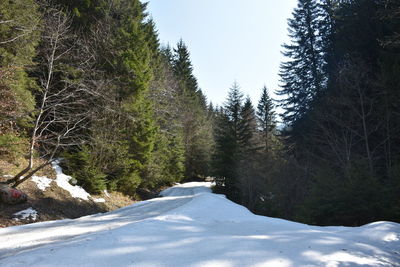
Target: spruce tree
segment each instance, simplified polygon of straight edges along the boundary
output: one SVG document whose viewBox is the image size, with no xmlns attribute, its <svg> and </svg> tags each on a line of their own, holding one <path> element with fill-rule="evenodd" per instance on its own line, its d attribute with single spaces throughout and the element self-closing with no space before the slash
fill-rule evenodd
<svg viewBox="0 0 400 267">
<path fill-rule="evenodd" d="M 178 81 L 173 72 L 172 67 L 172 60 L 164 55 L 165 49 L 161 47 L 159 65 L 155 67 L 154 77 L 150 85 L 150 97 L 154 105 L 154 115 L 158 128 L 156 141 L 151 162 L 148 166 L 145 184 L 146 186 L 155 187 L 181 181 L 184 174 L 184 149 L 182 123 L 182 113 L 180 108 L 181 104 L 180 101 Z"/>
<path fill-rule="evenodd" d="M 256 145 L 257 124 L 255 112 L 251 101 L 249 97 L 247 97 L 244 102 L 243 106 L 240 113 L 240 119 L 238 133 L 238 139 L 240 151 L 241 155 L 246 155 L 252 151 L 254 152 Z"/>
<path fill-rule="evenodd" d="M 188 90 L 190 94 L 194 95 L 197 92 L 198 88 L 197 80 L 193 74 L 193 68 L 190 57 L 190 54 L 187 47 L 182 39 L 177 43 L 177 47 L 174 50 L 175 55 L 173 61 L 173 67 L 176 77 L 178 77 L 181 83 L 182 90 Z"/>
<path fill-rule="evenodd" d="M 186 179 L 195 179 L 206 176 L 209 168 L 210 154 L 212 143 L 211 123 L 207 118 L 207 108 L 206 99 L 203 93 L 198 87 L 197 81 L 193 73 L 193 69 L 188 49 L 181 39 L 177 45 L 177 49 L 174 49 L 173 66 L 174 73 L 179 82 L 179 94 L 181 98 L 181 103 L 183 126 L 183 137 L 185 148 L 185 173 Z"/>
<path fill-rule="evenodd" d="M 238 132 L 239 128 L 241 111 L 243 103 L 243 95 L 237 82 L 235 81 L 230 89 L 228 93 L 228 97 L 224 108 L 229 119 L 231 125 L 231 129 L 234 140 L 238 141 L 239 134 Z"/>
<path fill-rule="evenodd" d="M 38 10 L 39 7 L 34 0 L 17 0 L 15 1 L 2 1 L 0 8 L 0 107 L 0 128 L 7 132 L 18 131 L 22 128 L 27 129 L 30 118 L 29 114 L 33 111 L 35 103 L 32 93 L 37 87 L 33 78 L 28 76 L 26 69 L 32 65 L 32 60 L 36 54 L 35 49 L 39 42 L 40 32 L 40 14 Z"/>
<path fill-rule="evenodd" d="M 240 152 L 241 126 L 243 131 L 243 135 L 245 135 L 245 125 L 241 125 L 241 118 L 243 105 L 243 95 L 238 84 L 235 81 L 228 94 L 228 97 L 224 106 L 217 114 L 216 118 L 215 135 L 215 151 L 213 157 L 213 173 L 217 178 L 217 189 L 227 195 L 227 197 L 235 201 L 240 201 L 240 191 L 238 181 L 238 164 L 240 160 Z"/>
<path fill-rule="evenodd" d="M 323 63 L 323 52 L 319 42 L 319 7 L 315 0 L 299 0 L 297 8 L 293 11 L 293 18 L 288 20 L 289 30 L 289 35 L 292 43 L 283 45 L 284 50 L 283 54 L 289 59 L 282 63 L 280 68 L 281 84 L 282 89 L 278 91 L 278 95 L 284 96 L 281 106 L 285 107 L 284 122 L 292 124 L 304 118 L 311 107 L 313 99 L 323 90 L 323 66 L 320 65 Z"/>
<path fill-rule="evenodd" d="M 152 78 L 151 59 L 151 50 L 147 41 L 147 37 L 144 25 L 145 17 L 145 5 L 138 0 L 128 0 L 124 2 L 126 5 L 122 16 L 115 43 L 118 50 L 117 65 L 121 74 L 120 83 L 120 95 L 123 109 L 128 116 L 125 125 L 125 133 L 129 146 L 129 156 L 132 161 L 130 168 L 130 175 L 123 177 L 119 183 L 120 189 L 131 195 L 139 185 L 147 164 L 151 161 L 152 154 L 154 147 L 157 129 L 153 116 L 153 109 L 151 101 L 148 96 L 149 84 Z"/>
<path fill-rule="evenodd" d="M 212 158 L 212 174 L 216 180 L 216 191 L 226 194 L 231 199 L 238 196 L 233 192 L 237 190 L 235 184 L 237 157 L 237 143 L 232 133 L 231 123 L 227 114 L 223 108 L 221 108 L 216 112 L 215 119 L 214 135 L 215 143 L 214 152 Z"/>
<path fill-rule="evenodd" d="M 262 90 L 262 94 L 257 107 L 257 118 L 261 133 L 262 133 L 264 142 L 265 149 L 268 153 L 269 147 L 269 141 L 276 127 L 276 121 L 273 101 L 268 94 L 268 90 L 265 85 Z"/>
</svg>

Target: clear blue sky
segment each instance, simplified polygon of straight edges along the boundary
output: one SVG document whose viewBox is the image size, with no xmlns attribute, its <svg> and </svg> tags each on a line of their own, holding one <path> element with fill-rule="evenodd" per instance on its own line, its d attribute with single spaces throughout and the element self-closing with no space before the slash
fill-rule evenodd
<svg viewBox="0 0 400 267">
<path fill-rule="evenodd" d="M 239 83 L 244 94 L 250 96 L 255 106 L 260 96 L 262 87 L 266 84 L 271 94 L 279 87 L 279 65 L 283 58 L 281 54 L 281 45 L 289 40 L 287 36 L 287 21 L 297 3 L 297 0 L 149 0 L 148 10 L 157 26 L 161 43 L 174 46 L 181 37 L 190 50 L 195 75 L 201 88 L 209 100 L 216 104 L 221 105 L 225 100 L 229 89 L 235 80 Z"/>
</svg>

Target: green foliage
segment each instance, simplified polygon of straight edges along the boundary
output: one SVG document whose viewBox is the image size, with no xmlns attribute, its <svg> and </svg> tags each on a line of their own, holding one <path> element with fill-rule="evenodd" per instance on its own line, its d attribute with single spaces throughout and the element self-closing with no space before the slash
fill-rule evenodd
<svg viewBox="0 0 400 267">
<path fill-rule="evenodd" d="M 182 91 L 186 90 L 190 92 L 192 96 L 198 90 L 198 86 L 197 81 L 193 74 L 193 69 L 192 64 L 190 58 L 190 54 L 187 47 L 184 43 L 182 39 L 178 42 L 176 50 L 174 48 L 175 55 L 173 59 L 173 69 L 181 84 L 181 89 Z"/>
<path fill-rule="evenodd" d="M 117 185 L 118 191 L 131 196 L 136 196 L 136 190 L 139 186 L 141 183 L 141 179 L 139 173 L 135 171 L 126 174 L 117 181 Z"/>
<path fill-rule="evenodd" d="M 106 16 L 109 11 L 110 3 L 115 1 L 107 0 L 83 0 L 85 1 L 79 0 L 54 0 L 54 5 L 59 5 L 69 12 L 74 15 L 73 23 L 72 26 L 77 29 L 81 30 L 86 31 L 90 29 L 91 25 L 97 21 L 102 19 Z"/>
<path fill-rule="evenodd" d="M 0 124 L 6 124 L 6 120 L 14 124 L 19 128 L 27 129 L 31 121 L 31 117 L 30 115 L 34 109 L 35 102 L 30 90 L 38 88 L 37 87 L 32 78 L 28 77 L 26 72 L 13 67 L 4 67 L 0 72 L 0 94 L 1 98 L 0 103 L 1 103 L 0 112 Z"/>
<path fill-rule="evenodd" d="M 400 53 L 396 29 L 400 20 L 398 13 L 400 7 L 398 1 L 357 0 L 353 1 L 307 0 L 300 0 L 289 22 L 289 34 L 292 40 L 291 44 L 284 46 L 284 54 L 289 59 L 281 65 L 282 88 L 280 92 L 286 97 L 283 101 L 285 112 L 284 121 L 288 124 L 283 133 L 287 163 L 276 177 L 275 189 L 276 202 L 271 201 L 272 205 L 269 209 L 274 210 L 281 216 L 291 219 L 299 219 L 307 223 L 329 225 L 333 224 L 358 225 L 377 220 L 388 220 L 399 221 L 398 200 L 398 184 L 395 172 L 397 167 L 400 122 L 394 114 L 399 114 L 398 98 L 400 81 L 398 76 Z"/>
<path fill-rule="evenodd" d="M 246 98 L 246 99 L 240 112 L 240 121 L 238 127 L 238 142 L 240 149 L 241 153 L 248 154 L 254 152 L 257 146 L 258 139 L 257 136 L 257 125 L 255 111 L 251 102 L 250 97 Z"/>
<path fill-rule="evenodd" d="M 5 122 L 8 121 L 20 128 L 26 128 L 30 119 L 29 115 L 33 110 L 35 103 L 30 90 L 37 88 L 33 79 L 28 77 L 26 68 L 32 64 L 32 59 L 36 53 L 35 48 L 38 44 L 40 33 L 40 16 L 36 2 L 32 0 L 17 0 L 15 1 L 4 1 L 0 7 L 0 18 L 3 23 L 0 23 L 0 126 L 9 128 L 10 124 Z"/>
<path fill-rule="evenodd" d="M 134 122 L 128 121 L 125 134 L 126 136 L 129 149 L 128 152 L 129 152 L 128 156 L 131 160 L 132 164 L 130 168 L 134 170 L 140 175 L 145 171 L 147 164 L 149 164 L 152 158 L 152 155 L 156 139 L 157 128 L 152 115 L 151 103 L 143 97 L 132 99 L 131 103 L 126 102 L 124 105 L 124 110 L 130 114 L 134 118 Z"/>
<path fill-rule="evenodd" d="M 324 47 L 319 41 L 324 39 L 319 37 L 321 23 L 320 22 L 320 7 L 315 0 L 299 0 L 297 8 L 293 11 L 293 18 L 288 19 L 289 35 L 292 43 L 283 45 L 285 51 L 283 52 L 284 56 L 288 57 L 287 61 L 282 63 L 280 69 L 280 73 L 282 84 L 282 89 L 277 92 L 279 95 L 283 96 L 282 105 L 285 109 L 284 117 L 284 121 L 292 125 L 303 118 L 311 107 L 314 98 L 322 91 L 324 83 L 323 69 L 324 69 Z"/>
<path fill-rule="evenodd" d="M 272 141 L 276 127 L 276 117 L 274 109 L 274 105 L 273 101 L 269 95 L 267 88 L 264 86 L 262 90 L 262 94 L 257 107 L 257 112 L 256 112 L 258 123 L 260 127 L 261 132 L 263 136 L 265 146 L 265 150 L 269 150 L 271 145 L 273 147 Z"/>
<path fill-rule="evenodd" d="M 5 22 L 0 24 L 0 40 L 1 44 L 0 49 L 0 58 L 1 66 L 16 66 L 20 67 L 25 66 L 31 63 L 32 58 L 35 54 L 35 47 L 37 44 L 39 35 L 40 17 L 38 10 L 38 5 L 32 0 L 22 0 L 8 1 L 4 1 L 0 7 L 0 14 L 1 20 Z"/>
<path fill-rule="evenodd" d="M 238 187 L 238 163 L 240 159 L 240 134 L 241 114 L 243 102 L 243 96 L 239 89 L 239 85 L 235 82 L 230 89 L 225 107 L 218 112 L 217 117 L 217 124 L 215 128 L 215 151 L 213 157 L 213 175 L 216 176 L 216 191 L 225 193 L 231 200 L 239 201 L 240 190 Z"/>
<path fill-rule="evenodd" d="M 152 188 L 152 189 L 167 185 L 172 185 L 177 182 L 179 182 L 183 179 L 184 169 L 184 152 L 182 142 L 175 139 L 178 137 L 164 135 L 159 131 L 157 135 L 157 140 L 155 146 L 153 156 L 151 161 L 148 165 L 145 174 L 146 179 L 143 181 L 141 186 L 147 188 Z"/>
<path fill-rule="evenodd" d="M 262 118 L 256 116 L 254 108 L 249 98 L 244 101 L 238 85 L 235 83 L 230 89 L 225 107 L 215 111 L 214 120 L 215 147 L 213 157 L 213 174 L 216 178 L 216 184 L 215 191 L 226 194 L 228 198 L 244 205 L 253 211 L 265 214 L 272 215 L 276 214 L 277 207 L 276 202 L 272 203 L 270 196 L 273 192 L 275 196 L 278 188 L 274 183 L 274 178 L 278 176 L 281 158 L 278 152 L 280 149 L 280 143 L 273 125 L 273 110 L 272 101 L 269 102 L 270 106 L 266 106 L 267 96 L 265 87 L 263 90 L 263 97 L 260 102 L 259 109 L 259 113 Z M 267 132 L 268 142 L 265 138 L 265 132 Z M 267 117 L 268 122 L 262 121 Z M 274 209 L 274 213 L 270 212 Z"/>
<path fill-rule="evenodd" d="M 94 165 L 92 160 L 91 153 L 88 147 L 83 147 L 82 150 L 78 151 L 74 153 L 67 153 L 69 152 L 63 154 L 64 161 L 62 162 L 65 172 L 70 175 L 77 180 L 78 184 L 85 188 L 88 192 L 93 193 L 100 193 L 106 189 L 106 182 L 105 175 Z"/>
<path fill-rule="evenodd" d="M 7 133 L 9 134 L 4 134 L 0 135 L 0 158 L 10 162 L 17 160 L 25 154 L 25 152 L 27 145 L 26 139 L 20 137 L 12 133 Z"/>
<path fill-rule="evenodd" d="M 208 118 L 207 113 L 207 106 L 205 97 L 202 92 L 198 87 L 197 81 L 193 74 L 193 69 L 189 52 L 185 44 L 180 40 L 177 45 L 172 60 L 172 68 L 178 81 L 178 92 L 180 99 L 180 106 L 182 110 L 183 137 L 183 141 L 185 148 L 185 178 L 189 180 L 202 178 L 206 177 L 209 171 L 209 165 L 212 145 L 213 143 L 212 139 L 211 122 Z M 167 49 L 167 59 L 169 61 Z"/>
<path fill-rule="evenodd" d="M 365 224 L 374 221 L 381 220 L 389 206 L 387 199 L 382 198 L 384 190 L 384 185 L 378 182 L 376 179 L 369 177 L 366 164 L 362 164 L 353 170 L 350 179 L 338 175 L 333 171 L 328 168 L 324 168 L 316 175 L 312 184 L 310 194 L 301 208 L 299 218 L 310 223 L 320 225 L 344 225 L 353 226 Z"/>
</svg>

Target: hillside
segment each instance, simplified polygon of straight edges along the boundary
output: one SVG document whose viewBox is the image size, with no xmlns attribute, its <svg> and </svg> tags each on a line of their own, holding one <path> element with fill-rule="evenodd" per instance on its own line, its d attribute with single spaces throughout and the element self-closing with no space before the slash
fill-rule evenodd
<svg viewBox="0 0 400 267">
<path fill-rule="evenodd" d="M 267 217 L 254 215 L 245 208 L 228 200 L 223 196 L 210 193 L 210 183 L 187 183 L 170 188 L 162 192 L 163 197 L 141 202 L 112 212 L 84 217 L 74 220 L 66 220 L 33 224 L 0 229 L 0 266 L 200 266 L 382 266 L 400 266 L 400 224 L 388 222 L 377 222 L 359 227 L 318 227 Z"/>
<path fill-rule="evenodd" d="M 28 202 L 15 205 L 11 205 L 0 202 L 0 228 L 5 227 L 43 221 L 77 218 L 86 215 L 110 211 L 126 206 L 133 203 L 132 199 L 120 193 L 104 191 L 101 195 L 90 195 L 85 190 L 80 187 L 69 184 L 71 177 L 64 174 L 58 164 L 53 164 L 52 167 L 46 168 L 42 176 L 36 176 L 24 183 L 18 188 L 28 195 Z"/>
</svg>

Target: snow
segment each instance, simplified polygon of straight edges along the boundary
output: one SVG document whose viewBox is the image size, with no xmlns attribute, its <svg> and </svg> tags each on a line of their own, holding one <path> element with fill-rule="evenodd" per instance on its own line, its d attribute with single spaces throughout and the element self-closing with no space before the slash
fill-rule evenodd
<svg viewBox="0 0 400 267">
<path fill-rule="evenodd" d="M 53 163 L 52 161 L 52 166 L 56 173 L 56 181 L 57 185 L 70 193 L 73 198 L 78 198 L 86 200 L 89 200 L 90 194 L 85 191 L 82 187 L 75 185 L 71 185 L 68 180 L 72 179 L 72 177 L 64 174 L 62 171 L 61 167 L 59 165 L 59 161 L 54 161 Z"/>
<path fill-rule="evenodd" d="M 93 198 L 93 201 L 99 203 L 104 203 L 105 201 L 105 199 L 103 198 Z"/>
<path fill-rule="evenodd" d="M 66 220 L 33 224 L 0 229 L 0 266 L 185 266 L 257 266 L 287 267 L 308 266 L 400 266 L 400 224 L 389 222 L 377 222 L 359 227 L 323 227 L 311 226 L 279 219 L 254 215 L 242 206 L 233 203 L 221 195 L 211 194 L 210 183 L 187 183 L 170 188 L 162 192 L 163 197 L 141 202 L 112 212 L 88 216 L 73 220 Z"/>
<path fill-rule="evenodd" d="M 35 182 L 38 188 L 43 191 L 48 187 L 50 187 L 50 185 L 53 180 L 48 178 L 44 176 L 32 176 L 32 181 Z"/>
<path fill-rule="evenodd" d="M 34 222 L 37 218 L 37 215 L 39 214 L 37 213 L 38 212 L 31 207 L 29 208 L 21 211 L 14 214 L 15 220 L 26 219 L 31 218 Z"/>
</svg>

